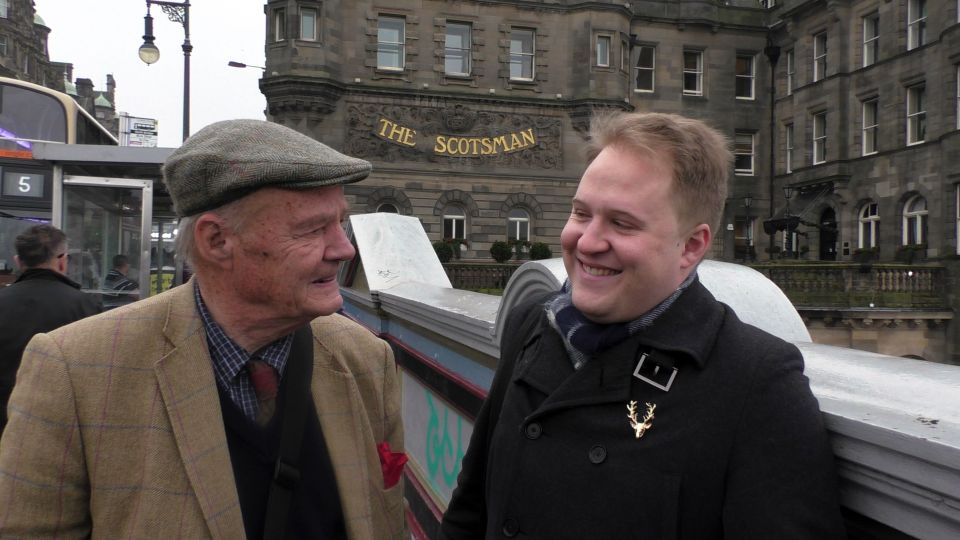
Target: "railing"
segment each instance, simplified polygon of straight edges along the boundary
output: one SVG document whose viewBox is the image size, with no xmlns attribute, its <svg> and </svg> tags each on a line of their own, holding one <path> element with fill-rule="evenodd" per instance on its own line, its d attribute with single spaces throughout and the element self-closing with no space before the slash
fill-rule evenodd
<svg viewBox="0 0 960 540">
<path fill-rule="evenodd" d="M 926 309 L 947 307 L 945 268 L 937 265 L 874 264 L 866 265 L 835 263 L 776 263 L 750 265 L 779 286 L 797 308 L 808 307 Z"/>
<path fill-rule="evenodd" d="M 481 263 L 445 263 L 443 266 L 454 288 L 468 290 L 478 290 L 503 289 L 519 265 L 515 264 Z"/>
</svg>

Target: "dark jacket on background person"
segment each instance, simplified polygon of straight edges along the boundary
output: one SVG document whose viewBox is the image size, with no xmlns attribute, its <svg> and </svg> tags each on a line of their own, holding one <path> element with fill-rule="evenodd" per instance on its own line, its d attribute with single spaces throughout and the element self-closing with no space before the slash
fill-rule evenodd
<svg viewBox="0 0 960 540">
<path fill-rule="evenodd" d="M 102 311 L 101 303 L 94 297 L 80 291 L 80 285 L 60 273 L 44 268 L 27 269 L 13 284 L 0 289 L 0 434 L 7 421 L 7 403 L 14 384 L 21 357 L 28 341 L 37 333 L 44 333 Z"/>
<path fill-rule="evenodd" d="M 794 346 L 742 322 L 696 281 L 648 328 L 602 352 L 575 372 L 560 337 L 547 321 L 542 300 L 518 307 L 508 320 L 501 347 L 501 360 L 488 397 L 479 414 L 457 484 L 442 525 L 443 537 L 450 539 L 515 537 L 545 539 L 839 539 L 844 537 L 832 454 L 817 403 L 804 376 L 802 356 Z M 662 370 L 659 381 L 676 366 L 676 378 L 667 392 L 633 376 L 641 354 L 652 352 Z M 629 424 L 627 404 L 634 400 L 641 420 L 649 403 L 656 405 L 651 425 L 639 440 Z"/>
</svg>

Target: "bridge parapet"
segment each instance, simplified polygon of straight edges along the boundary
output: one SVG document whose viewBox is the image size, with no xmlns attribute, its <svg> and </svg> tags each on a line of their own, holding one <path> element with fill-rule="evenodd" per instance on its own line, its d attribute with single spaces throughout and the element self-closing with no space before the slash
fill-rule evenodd
<svg viewBox="0 0 960 540">
<path fill-rule="evenodd" d="M 699 267 L 700 279 L 717 298 L 731 306 L 743 320 L 796 344 L 805 357 L 806 371 L 830 432 L 841 482 L 841 499 L 846 508 L 895 530 L 920 538 L 960 538 L 960 367 L 882 355 L 812 343 L 801 318 L 780 289 L 760 273 L 740 265 L 706 261 Z M 497 365 L 504 314 L 524 299 L 558 287 L 566 277 L 560 259 L 525 263 L 514 275 L 501 297 L 453 289 L 431 271 L 412 280 L 393 280 L 388 287 L 373 290 L 352 288 L 342 280 L 346 313 L 391 342 L 401 368 L 404 387 L 403 410 L 406 448 L 410 457 L 407 492 L 413 520 L 431 538 L 452 491 L 476 416 Z M 353 266 L 356 276 L 386 268 L 379 256 L 387 247 L 367 245 L 363 232 L 356 236 L 359 255 Z M 396 248 L 408 251 L 419 245 L 421 251 L 406 254 L 440 267 L 422 229 L 423 241 L 409 242 Z M 395 223 L 392 218 L 365 221 L 366 216 L 351 216 L 354 229 Z M 359 282 L 373 283 L 369 276 Z"/>
</svg>

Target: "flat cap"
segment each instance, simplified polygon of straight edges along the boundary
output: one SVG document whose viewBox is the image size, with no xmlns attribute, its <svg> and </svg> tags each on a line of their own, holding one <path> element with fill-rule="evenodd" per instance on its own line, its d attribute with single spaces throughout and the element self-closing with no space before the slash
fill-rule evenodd
<svg viewBox="0 0 960 540">
<path fill-rule="evenodd" d="M 364 160 L 346 156 L 311 138 L 279 124 L 259 120 L 239 119 L 217 122 L 205 127 L 187 139 L 182 146 L 170 155 L 163 167 L 164 182 L 172 198 L 175 212 L 181 217 L 193 215 L 219 207 L 261 188 L 269 186 L 290 189 L 305 189 L 356 182 L 368 176 L 373 166 Z"/>
</svg>

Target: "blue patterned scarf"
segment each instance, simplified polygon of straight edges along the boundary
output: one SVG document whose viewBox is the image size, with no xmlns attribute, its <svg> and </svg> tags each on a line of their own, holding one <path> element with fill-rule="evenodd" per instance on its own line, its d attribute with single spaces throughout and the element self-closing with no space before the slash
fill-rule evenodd
<svg viewBox="0 0 960 540">
<path fill-rule="evenodd" d="M 571 361 L 575 369 L 580 369 L 588 360 L 599 352 L 608 348 L 652 325 L 655 320 L 670 307 L 679 295 L 698 277 L 695 269 L 672 294 L 652 309 L 638 318 L 624 323 L 600 324 L 588 320 L 572 303 L 572 285 L 568 278 L 564 283 L 560 294 L 545 305 L 547 316 L 551 325 L 561 336 Z"/>
</svg>

